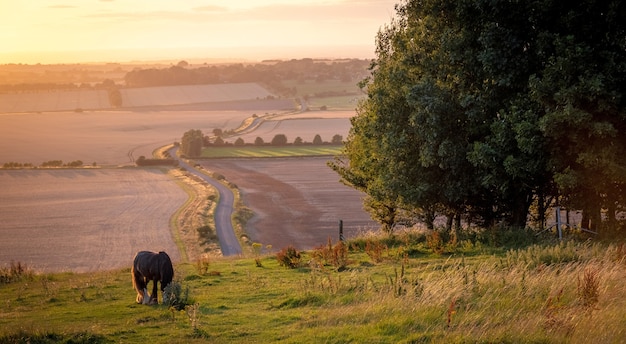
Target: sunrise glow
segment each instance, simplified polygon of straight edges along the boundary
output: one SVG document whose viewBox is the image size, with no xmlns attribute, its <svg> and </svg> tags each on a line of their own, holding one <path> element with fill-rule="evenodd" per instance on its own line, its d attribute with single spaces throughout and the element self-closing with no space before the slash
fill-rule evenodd
<svg viewBox="0 0 626 344">
<path fill-rule="evenodd" d="M 326 57 L 370 57 L 374 55 L 375 36 L 380 28 L 392 20 L 396 0 L 333 0 L 321 1 L 299 0 L 294 1 L 268 0 L 227 1 L 191 0 L 180 2 L 165 0 L 90 0 L 81 1 L 60 0 L 35 0 L 31 1 L 0 1 L 0 63 L 64 63 L 170 59 L 183 58 L 241 58 L 248 59 Z"/>
</svg>

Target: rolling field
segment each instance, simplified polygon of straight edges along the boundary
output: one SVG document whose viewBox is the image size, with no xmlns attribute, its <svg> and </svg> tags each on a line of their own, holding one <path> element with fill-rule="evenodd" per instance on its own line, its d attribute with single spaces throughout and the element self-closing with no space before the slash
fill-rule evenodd
<svg viewBox="0 0 626 344">
<path fill-rule="evenodd" d="M 38 170 L 0 171 L 0 215 L 4 221 L 0 234 L 8 240 L 0 240 L 0 264 L 5 265 L 12 261 L 20 261 L 47 270 L 87 271 L 111 269 L 126 265 L 137 249 L 160 249 L 149 240 L 168 248 L 172 243 L 167 219 L 187 200 L 185 193 L 172 181 L 159 172 L 140 169 L 96 169 L 58 170 Z M 143 108 L 139 111 L 97 111 L 11 114 L 0 114 L 0 165 L 9 162 L 39 164 L 52 160 L 61 160 L 66 163 L 81 159 L 86 166 L 95 163 L 100 167 L 133 166 L 133 160 L 142 155 L 150 158 L 154 149 L 176 141 L 189 129 L 199 129 L 208 134 L 215 128 L 234 129 L 253 114 L 271 114 L 263 127 L 269 143 L 277 133 L 285 134 L 292 142 L 297 135 L 310 142 L 315 134 L 320 134 L 324 141 L 330 141 L 335 134 L 348 135 L 350 112 L 311 112 L 280 115 L 280 109 L 272 109 L 266 101 L 245 102 L 246 111 L 178 111 L 168 107 Z M 266 232 L 253 238 L 279 247 L 288 242 L 302 248 L 324 243 L 329 234 L 337 235 L 338 219 L 346 221 L 346 235 L 352 235 L 370 223 L 369 217 L 361 208 L 360 194 L 338 182 L 338 176 L 324 164 L 328 157 L 311 165 L 308 159 L 293 161 L 286 159 L 243 159 L 235 164 L 225 165 L 216 170 L 243 187 L 248 194 L 246 204 L 257 212 L 251 232 L 265 228 L 281 228 L 282 232 Z M 256 183 L 259 188 L 277 192 L 254 195 L 248 183 Z M 335 146 L 321 146 L 314 150 L 329 149 L 326 154 L 335 154 L 339 148 Z M 150 209 L 148 199 L 156 198 L 165 203 Z M 239 181 L 238 175 L 252 172 L 249 180 Z M 97 260 L 85 259 L 90 249 L 94 250 Z M 248 134 L 253 140 L 259 134 L 258 129 Z M 169 248 L 174 256 L 179 256 L 177 248 Z M 278 152 L 267 151 L 275 157 Z M 150 185 L 159 187 L 150 191 Z M 163 230 L 170 237 L 164 238 Z"/>
<path fill-rule="evenodd" d="M 0 238 L 0 266 L 8 265 L 12 261 L 28 264 L 38 271 L 53 272 L 66 271 L 83 272 L 114 269 L 128 266 L 136 252 L 140 250 L 166 250 L 176 262 L 181 258 L 169 227 L 170 216 L 187 200 L 187 194 L 168 176 L 156 169 L 82 169 L 77 170 L 10 170 L 0 171 Z"/>
</svg>

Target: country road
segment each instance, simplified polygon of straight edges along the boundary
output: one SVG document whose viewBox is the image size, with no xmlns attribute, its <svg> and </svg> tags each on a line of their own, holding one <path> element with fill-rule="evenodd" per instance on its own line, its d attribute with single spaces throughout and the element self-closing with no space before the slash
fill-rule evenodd
<svg viewBox="0 0 626 344">
<path fill-rule="evenodd" d="M 169 155 L 179 161 L 179 166 L 184 168 L 189 172 L 205 181 L 217 189 L 219 196 L 219 202 L 215 210 L 214 219 L 216 229 L 216 233 L 218 238 L 223 256 L 241 255 L 242 251 L 241 246 L 234 232 L 232 225 L 231 216 L 233 211 L 234 197 L 232 191 L 218 181 L 203 173 L 198 170 L 177 157 L 176 153 L 179 147 L 174 147 L 169 150 Z"/>
</svg>

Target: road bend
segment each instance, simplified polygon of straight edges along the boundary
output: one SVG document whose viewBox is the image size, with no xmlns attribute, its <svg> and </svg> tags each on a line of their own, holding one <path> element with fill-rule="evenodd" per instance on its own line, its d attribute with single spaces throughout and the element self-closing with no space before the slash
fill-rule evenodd
<svg viewBox="0 0 626 344">
<path fill-rule="evenodd" d="M 216 233 L 219 241 L 222 253 L 225 256 L 241 255 L 242 251 L 241 246 L 236 236 L 233 228 L 231 219 L 233 211 L 234 201 L 234 196 L 231 190 L 217 180 L 205 174 L 178 158 L 176 154 L 178 147 L 174 147 L 169 150 L 170 156 L 178 160 L 179 166 L 184 168 L 190 173 L 200 178 L 216 188 L 219 194 L 219 202 L 216 207 L 214 217 L 214 221 L 216 229 Z"/>
</svg>

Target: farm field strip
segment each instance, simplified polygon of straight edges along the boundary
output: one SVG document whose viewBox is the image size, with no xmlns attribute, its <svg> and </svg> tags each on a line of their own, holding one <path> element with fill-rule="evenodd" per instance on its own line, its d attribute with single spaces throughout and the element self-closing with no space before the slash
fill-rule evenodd
<svg viewBox="0 0 626 344">
<path fill-rule="evenodd" d="M 295 119 L 273 120 L 263 122 L 255 131 L 237 136 L 242 138 L 245 143 L 253 143 L 258 136 L 266 142 L 271 142 L 275 135 L 280 134 L 286 135 L 288 142 L 293 143 L 296 137 L 300 137 L 306 142 L 312 142 L 316 134 L 321 136 L 323 142 L 330 142 L 335 134 L 341 135 L 345 140 L 351 127 L 351 123 L 349 118 L 306 118 L 304 119 Z M 231 138 L 227 141 L 233 143 L 237 138 Z"/>
<path fill-rule="evenodd" d="M 231 84 L 216 84 L 133 88 L 124 88 L 120 89 L 122 97 L 122 108 L 152 106 L 221 102 L 227 102 L 247 100 L 263 99 L 274 95 L 256 83 L 233 83 Z M 0 113 L 10 113 L 58 111 L 73 111 L 77 109 L 100 110 L 111 109 L 107 90 L 94 90 L 80 89 L 75 90 L 9 94 L 0 94 Z"/>
<path fill-rule="evenodd" d="M 31 93 L 7 94 L 0 94 L 0 113 L 15 112 L 32 112 L 53 111 L 74 110 L 78 108 L 95 109 L 103 109 L 110 108 L 107 92 L 102 90 L 74 90 L 70 91 L 62 91 Z"/>
<path fill-rule="evenodd" d="M 0 171 L 0 219 L 0 264 L 5 265 L 12 261 L 24 263 L 41 271 L 62 271 L 85 272 L 126 267 L 138 250 L 166 250 L 175 261 L 180 261 L 181 257 L 169 227 L 170 216 L 187 200 L 187 195 L 165 173 L 155 169 L 108 169 L 82 170 L 46 170 Z"/>
<path fill-rule="evenodd" d="M 341 153 L 341 146 L 310 146 L 306 147 L 298 146 L 280 147 L 282 146 L 272 147 L 247 146 L 242 148 L 232 147 L 210 147 L 203 149 L 202 156 L 204 158 L 221 158 L 244 157 L 256 158 L 273 157 L 313 156 L 326 155 L 337 155 Z"/>
<path fill-rule="evenodd" d="M 149 106 L 187 104 L 210 102 L 217 102 L 234 101 L 265 98 L 273 95 L 256 83 L 237 83 L 235 84 L 186 85 L 182 86 L 148 87 L 144 88 L 130 88 L 121 90 L 124 107 Z"/>
<path fill-rule="evenodd" d="M 135 159 L 141 156 L 150 157 L 153 150 L 161 146 L 180 140 L 184 132 L 190 129 L 200 129 L 207 134 L 216 128 L 237 128 L 244 119 L 251 116 L 255 111 L 189 111 L 183 112 L 153 111 L 141 112 L 119 111 L 82 112 L 66 112 L 50 114 L 8 114 L 0 115 L 0 148 L 0 165 L 8 162 L 31 163 L 37 165 L 50 160 L 62 160 L 66 162 L 81 160 L 87 165 L 95 162 L 99 165 L 122 165 L 133 164 L 129 159 L 129 152 Z"/>
<path fill-rule="evenodd" d="M 248 223 L 246 230 L 252 241 L 271 246 L 276 250 L 292 245 L 300 249 L 309 249 L 326 244 L 329 236 L 335 243 L 338 239 L 338 220 L 344 220 L 344 234 L 346 238 L 353 237 L 362 232 L 376 228 L 376 224 L 363 208 L 362 201 L 364 194 L 341 183 L 338 175 L 326 165 L 331 157 L 313 157 L 293 158 L 254 159 L 211 159 L 196 161 L 208 170 L 218 172 L 240 188 L 246 205 L 253 210 L 255 215 Z"/>
</svg>

